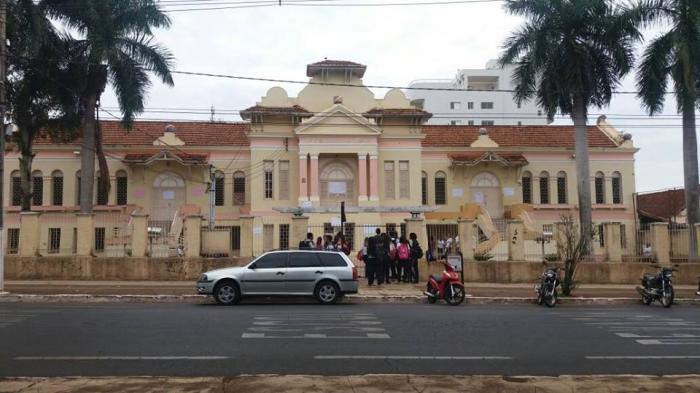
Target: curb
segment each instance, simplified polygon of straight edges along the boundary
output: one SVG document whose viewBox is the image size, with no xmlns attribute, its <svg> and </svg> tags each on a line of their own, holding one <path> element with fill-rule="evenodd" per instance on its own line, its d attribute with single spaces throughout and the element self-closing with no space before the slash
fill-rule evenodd
<svg viewBox="0 0 700 393">
<path fill-rule="evenodd" d="M 78 294 L 56 294 L 48 295 L 26 294 L 1 294 L 0 303 L 171 303 L 175 304 L 179 303 L 190 304 L 213 303 L 213 299 L 205 295 L 100 295 Z M 426 296 L 419 295 L 348 295 L 342 302 L 348 304 L 426 304 Z M 564 305 L 608 305 L 641 304 L 639 297 L 592 298 L 586 297 L 571 297 L 569 298 L 559 298 L 558 303 Z M 462 305 L 482 305 L 499 304 L 503 305 L 520 304 L 534 304 L 536 300 L 534 297 L 467 297 Z M 700 298 L 680 298 L 675 300 L 675 305 L 700 305 Z M 268 300 L 261 297 L 263 301 Z"/>
</svg>

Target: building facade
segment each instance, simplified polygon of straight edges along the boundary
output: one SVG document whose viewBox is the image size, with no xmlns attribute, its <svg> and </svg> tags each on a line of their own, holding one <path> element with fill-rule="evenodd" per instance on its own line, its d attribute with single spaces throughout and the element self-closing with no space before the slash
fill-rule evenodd
<svg viewBox="0 0 700 393">
<path fill-rule="evenodd" d="M 116 122 L 102 121 L 103 139 L 110 169 L 111 189 L 107 192 L 96 185 L 93 253 L 108 252 L 113 245 L 117 256 L 127 245 L 135 215 L 147 218 L 151 256 L 176 252 L 186 217 L 201 215 L 203 228 L 219 234 L 216 247 L 202 239 L 202 250 L 217 248 L 216 252 L 202 251 L 203 255 L 235 254 L 240 248 L 241 231 L 252 233 L 254 254 L 267 249 L 294 247 L 300 239 L 291 238 L 292 216 L 301 209 L 308 218 L 308 229 L 318 235 L 343 230 L 349 238 L 360 239 L 381 224 L 400 234 L 402 222 L 413 216 L 423 217 L 428 228 L 421 238 L 454 237 L 453 233 L 439 234 L 438 228 L 455 228 L 459 217 L 477 220 L 480 240 L 495 239 L 486 251 L 493 251 L 505 240 L 501 224 L 508 219 L 521 220 L 533 237 L 577 207 L 573 127 L 564 126 L 460 126 L 426 125 L 432 114 L 414 106 L 401 90 L 391 90 L 379 99 L 361 83 L 367 67 L 353 62 L 324 60 L 307 66 L 308 84 L 293 98 L 283 88 L 273 87 L 255 105 L 241 112 L 244 122 L 139 122 L 128 132 Z M 80 171 L 79 141 L 61 144 L 40 138 L 37 142 L 33 169 L 34 211 L 41 213 L 39 253 L 72 253 L 80 246 L 77 219 Z M 614 221 L 632 226 L 634 221 L 633 195 L 635 191 L 633 142 L 601 118 L 596 126 L 589 127 L 594 222 L 599 223 Z M 8 211 L 8 242 L 10 251 L 19 247 L 19 198 L 18 154 L 14 150 L 7 155 L 5 200 Z M 340 229 L 340 203 L 344 201 L 347 223 Z M 354 249 L 361 247 L 361 241 L 354 240 Z"/>
<path fill-rule="evenodd" d="M 480 126 L 507 125 L 543 125 L 548 124 L 546 114 L 533 100 L 517 104 L 514 100 L 511 91 L 515 88 L 511 82 L 514 66 L 499 67 L 496 60 L 491 60 L 486 65 L 485 69 L 460 69 L 453 79 L 424 79 L 411 82 L 407 91 L 408 99 L 434 115 L 426 124 L 435 125 L 457 125 Z"/>
</svg>

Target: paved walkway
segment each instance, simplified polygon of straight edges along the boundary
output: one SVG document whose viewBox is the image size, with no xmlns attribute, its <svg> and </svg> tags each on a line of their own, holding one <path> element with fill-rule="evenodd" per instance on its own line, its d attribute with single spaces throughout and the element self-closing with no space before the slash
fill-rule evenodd
<svg viewBox="0 0 700 393">
<path fill-rule="evenodd" d="M 350 392 L 359 393 L 404 392 L 441 393 L 461 392 L 474 393 L 633 393 L 640 392 L 686 393 L 700 391 L 700 376 L 593 376 L 531 377 L 465 376 L 369 375 L 344 377 L 308 376 L 244 376 L 228 378 L 176 378 L 154 377 L 112 378 L 14 378 L 0 379 L 0 392 L 26 393 L 31 392 L 53 393 L 80 392 L 101 392 L 105 393 L 128 392 L 199 392 L 222 393 L 226 392 L 247 393 L 319 393 L 323 392 L 336 393 Z"/>
<path fill-rule="evenodd" d="M 53 281 L 30 280 L 26 281 L 6 281 L 5 290 L 14 294 L 38 294 L 42 295 L 61 294 L 118 295 L 187 295 L 196 294 L 193 281 Z M 466 283 L 467 293 L 477 297 L 534 297 L 534 284 Z M 602 298 L 607 297 L 638 297 L 633 285 L 582 285 L 574 291 L 573 296 Z M 360 295 L 393 296 L 413 296 L 420 295 L 424 289 L 424 284 L 417 285 L 398 283 L 367 287 L 366 282 L 361 281 L 360 290 Z M 676 285 L 676 298 L 695 298 L 696 286 Z"/>
</svg>

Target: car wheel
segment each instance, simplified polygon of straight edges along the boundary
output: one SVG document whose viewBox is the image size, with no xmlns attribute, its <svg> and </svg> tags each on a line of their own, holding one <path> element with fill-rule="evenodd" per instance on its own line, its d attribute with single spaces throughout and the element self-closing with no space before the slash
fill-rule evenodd
<svg viewBox="0 0 700 393">
<path fill-rule="evenodd" d="M 223 305 L 233 305 L 239 302 L 241 297 L 240 292 L 238 285 L 234 281 L 230 280 L 226 280 L 217 284 L 214 289 L 214 297 L 217 303 Z"/>
<path fill-rule="evenodd" d="M 337 302 L 340 296 L 340 292 L 339 288 L 337 284 L 331 281 L 323 281 L 317 285 L 315 292 L 315 296 L 321 304 L 332 304 Z"/>
</svg>

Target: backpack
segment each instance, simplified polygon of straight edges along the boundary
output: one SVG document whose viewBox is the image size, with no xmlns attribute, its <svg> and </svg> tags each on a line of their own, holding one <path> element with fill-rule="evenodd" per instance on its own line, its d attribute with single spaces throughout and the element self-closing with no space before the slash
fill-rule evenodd
<svg viewBox="0 0 700 393">
<path fill-rule="evenodd" d="M 421 259 L 423 256 L 423 251 L 418 242 L 414 242 L 413 246 L 411 250 L 412 257 L 415 259 Z"/>
<path fill-rule="evenodd" d="M 397 258 L 397 250 L 396 246 L 392 243 L 390 245 L 390 250 L 388 256 L 391 261 L 395 261 Z"/>
<path fill-rule="evenodd" d="M 408 245 L 401 243 L 398 247 L 398 255 L 399 259 L 404 260 L 405 260 L 409 259 L 410 255 L 410 251 Z"/>
</svg>

